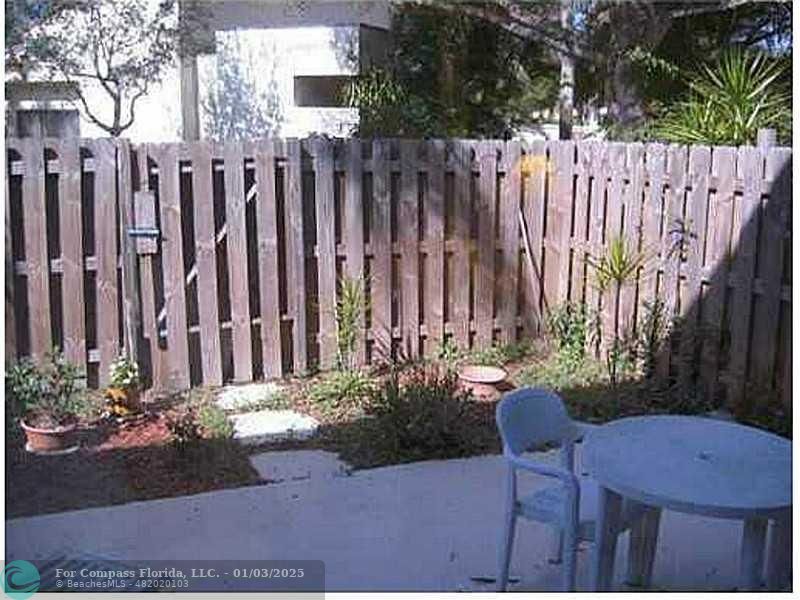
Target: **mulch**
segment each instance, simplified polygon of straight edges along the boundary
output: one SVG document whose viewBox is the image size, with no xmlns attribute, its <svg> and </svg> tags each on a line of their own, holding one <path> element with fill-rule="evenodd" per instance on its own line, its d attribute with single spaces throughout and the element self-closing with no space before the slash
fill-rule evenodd
<svg viewBox="0 0 800 600">
<path fill-rule="evenodd" d="M 163 415 L 152 414 L 139 421 L 122 426 L 115 423 L 99 423 L 92 428 L 84 430 L 82 444 L 77 452 L 58 456 L 38 456 L 25 451 L 21 439 L 8 441 L 6 460 L 6 516 L 10 518 L 125 503 L 135 501 L 178 496 L 260 483 L 259 475 L 250 465 L 247 452 L 234 442 L 203 441 L 182 450 L 170 443 L 170 434 Z"/>
</svg>

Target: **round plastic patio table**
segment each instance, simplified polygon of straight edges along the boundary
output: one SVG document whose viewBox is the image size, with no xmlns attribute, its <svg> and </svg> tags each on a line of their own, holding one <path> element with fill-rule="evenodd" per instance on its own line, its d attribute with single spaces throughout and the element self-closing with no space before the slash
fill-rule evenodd
<svg viewBox="0 0 800 600">
<path fill-rule="evenodd" d="M 662 509 L 744 521 L 740 560 L 739 589 L 757 590 L 761 583 L 768 521 L 773 520 L 767 580 L 767 587 L 777 586 L 791 559 L 791 441 L 761 430 L 711 418 L 676 416 L 649 416 L 620 419 L 592 430 L 585 439 L 584 464 L 599 486 L 592 583 L 595 591 L 608 590 L 613 576 L 618 524 L 623 500 L 643 505 L 644 515 L 631 530 L 628 570 L 628 583 L 648 587 L 650 582 Z"/>
</svg>

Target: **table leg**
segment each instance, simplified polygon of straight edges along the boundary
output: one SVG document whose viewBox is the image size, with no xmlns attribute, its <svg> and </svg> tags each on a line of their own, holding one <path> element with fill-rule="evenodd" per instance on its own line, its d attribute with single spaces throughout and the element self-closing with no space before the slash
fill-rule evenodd
<svg viewBox="0 0 800 600">
<path fill-rule="evenodd" d="M 595 534 L 595 539 L 593 560 L 592 587 L 594 591 L 608 591 L 611 586 L 613 575 L 616 546 L 619 529 L 619 522 L 621 514 L 622 496 L 600 485 L 598 501 L 598 511 Z"/>
<path fill-rule="evenodd" d="M 772 524 L 772 528 L 768 547 L 766 585 L 768 590 L 773 591 L 788 589 L 791 581 L 792 547 L 792 516 L 790 511 L 786 516 L 775 519 Z"/>
<path fill-rule="evenodd" d="M 661 513 L 661 509 L 656 507 L 647 507 L 642 515 L 633 525 L 630 532 L 628 560 L 628 584 L 635 586 L 646 588 L 650 586 L 658 537 Z"/>
<path fill-rule="evenodd" d="M 751 518 L 744 521 L 740 561 L 739 591 L 757 591 L 761 586 L 764 561 L 764 555 L 767 527 L 767 520 L 763 518 Z"/>
</svg>

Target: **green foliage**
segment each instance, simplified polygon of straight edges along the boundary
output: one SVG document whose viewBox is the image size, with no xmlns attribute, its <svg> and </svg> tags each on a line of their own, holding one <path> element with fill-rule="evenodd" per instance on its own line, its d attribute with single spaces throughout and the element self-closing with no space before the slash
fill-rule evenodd
<svg viewBox="0 0 800 600">
<path fill-rule="evenodd" d="M 641 268 L 643 268 L 648 259 L 647 255 L 643 252 L 631 247 L 622 237 L 616 236 L 610 239 L 605 254 L 599 257 L 592 257 L 586 260 L 595 272 L 597 288 L 603 293 L 613 284 L 621 287 L 632 282 Z"/>
<path fill-rule="evenodd" d="M 462 353 L 461 351 L 451 337 L 445 337 L 437 349 L 436 356 L 437 359 L 447 371 L 451 372 L 456 370 L 460 359 L 462 358 Z"/>
<path fill-rule="evenodd" d="M 358 369 L 342 371 L 335 371 L 325 375 L 311 386 L 308 393 L 310 398 L 321 410 L 330 412 L 341 411 L 360 410 L 374 391 L 375 387 L 373 379 L 367 374 Z"/>
<path fill-rule="evenodd" d="M 577 359 L 571 356 L 556 353 L 541 361 L 538 361 L 526 367 L 516 375 L 515 379 L 519 386 L 543 387 L 559 392 L 605 382 L 605 368 L 603 364 L 589 357 Z"/>
<path fill-rule="evenodd" d="M 646 378 L 652 376 L 654 372 L 658 355 L 667 339 L 671 328 L 671 322 L 670 317 L 667 313 L 664 301 L 660 298 L 656 298 L 653 302 L 644 302 L 644 316 L 639 327 L 637 343 L 638 357 L 643 374 Z"/>
<path fill-rule="evenodd" d="M 482 365 L 501 367 L 509 363 L 518 361 L 529 355 L 531 351 L 531 345 L 525 342 L 513 342 L 515 343 L 503 344 L 494 343 L 489 347 L 484 349 L 476 350 L 469 354 L 469 360 L 474 363 Z"/>
<path fill-rule="evenodd" d="M 425 137 L 431 135 L 435 128 L 430 108 L 417 96 L 412 93 L 387 70 L 373 67 L 351 80 L 342 91 L 342 100 L 346 106 L 359 109 L 360 122 L 353 134 L 362 137 Z"/>
<path fill-rule="evenodd" d="M 213 404 L 205 404 L 198 409 L 197 416 L 197 422 L 205 439 L 224 440 L 230 439 L 233 436 L 234 428 L 232 423 L 223 410 Z"/>
<path fill-rule="evenodd" d="M 345 276 L 339 278 L 339 291 L 335 314 L 337 330 L 337 360 L 339 369 L 352 370 L 356 367 L 356 359 L 355 352 L 360 332 L 362 328 L 361 324 L 366 307 L 366 297 L 362 281 Z"/>
<path fill-rule="evenodd" d="M 113 361 L 109 367 L 109 386 L 123 389 L 134 389 L 138 387 L 139 383 L 139 371 L 137 363 L 123 354 Z"/>
<path fill-rule="evenodd" d="M 585 357 L 587 345 L 594 339 L 595 318 L 584 304 L 576 304 L 567 302 L 550 310 L 547 319 L 548 332 L 555 344 L 557 356 L 563 367 L 568 371 L 573 367 L 580 365 Z"/>
<path fill-rule="evenodd" d="M 60 353 L 52 353 L 42 365 L 37 365 L 28 359 L 24 359 L 9 368 L 6 375 L 6 393 L 16 407 L 14 413 L 21 415 L 32 425 L 48 428 L 61 426 L 73 421 L 84 412 L 86 405 L 79 384 L 83 377 L 78 368 L 69 362 Z"/>
<path fill-rule="evenodd" d="M 465 415 L 472 394 L 459 389 L 457 374 L 429 366 L 418 365 L 402 371 L 394 369 L 382 387 L 372 394 L 366 411 L 373 417 L 376 431 L 380 432 L 382 438 L 379 442 L 385 451 L 387 459 L 393 462 L 410 462 L 415 460 L 464 456 L 469 453 L 470 436 L 465 435 Z"/>
<path fill-rule="evenodd" d="M 704 65 L 690 80 L 691 93 L 688 98 L 671 106 L 658 125 L 657 134 L 665 140 L 683 143 L 691 143 L 743 145 L 755 143 L 760 128 L 776 128 L 784 141 L 791 135 L 791 93 L 782 82 L 784 67 L 780 62 L 761 53 L 745 52 L 737 48 L 725 53 L 714 66 Z"/>
</svg>

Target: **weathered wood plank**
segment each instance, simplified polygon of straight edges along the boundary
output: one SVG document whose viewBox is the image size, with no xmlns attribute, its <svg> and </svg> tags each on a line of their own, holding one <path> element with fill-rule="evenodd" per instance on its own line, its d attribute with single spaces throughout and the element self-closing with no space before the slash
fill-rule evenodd
<svg viewBox="0 0 800 600">
<path fill-rule="evenodd" d="M 352 281 L 362 282 L 362 290 L 366 293 L 364 282 L 364 215 L 362 194 L 363 178 L 361 140 L 351 139 L 346 144 L 345 201 L 343 234 L 346 248 L 346 274 Z M 366 329 L 365 315 L 361 314 L 360 325 L 361 332 L 358 336 L 355 351 L 355 362 L 360 365 L 365 363 Z"/>
<path fill-rule="evenodd" d="M 481 141 L 477 148 L 480 170 L 476 207 L 477 219 L 477 261 L 475 275 L 474 306 L 474 316 L 477 325 L 475 343 L 478 348 L 489 347 L 493 341 L 494 296 L 496 251 L 495 246 L 496 199 L 497 183 L 497 149 L 495 143 L 488 141 Z"/>
<path fill-rule="evenodd" d="M 256 147 L 255 162 L 255 180 L 257 188 L 256 206 L 259 276 L 259 292 L 261 319 L 260 330 L 261 334 L 263 370 L 265 378 L 275 378 L 283 375 L 283 368 L 279 290 L 280 283 L 278 257 L 278 221 L 276 193 L 274 141 L 259 141 Z"/>
<path fill-rule="evenodd" d="M 644 157 L 644 148 L 642 144 L 636 143 L 626 145 L 626 169 L 628 173 L 629 179 L 623 193 L 623 226 L 622 235 L 626 245 L 635 256 L 641 252 L 642 208 Z M 627 284 L 622 286 L 620 293 L 619 326 L 624 335 L 631 335 L 635 332 L 637 315 L 636 306 L 637 289 L 642 269 L 640 268 Z"/>
<path fill-rule="evenodd" d="M 26 262 L 28 266 L 27 283 L 28 311 L 30 339 L 30 355 L 35 360 L 41 360 L 52 348 L 52 338 L 49 299 L 49 283 L 48 254 L 46 238 L 46 216 L 44 151 L 41 141 L 33 138 L 20 140 L 18 146 L 25 169 L 22 181 L 22 207 Z"/>
<path fill-rule="evenodd" d="M 520 244 L 519 212 L 521 208 L 521 147 L 519 141 L 510 141 L 505 144 L 504 152 L 505 174 L 500 194 L 500 206 L 499 210 L 502 265 L 500 275 L 500 294 L 497 300 L 497 315 L 500 322 L 500 341 L 506 344 L 514 342 L 517 336 L 516 320 L 518 309 L 518 300 Z"/>
<path fill-rule="evenodd" d="M 158 164 L 159 170 L 158 182 L 161 226 L 163 235 L 161 244 L 164 286 L 164 299 L 166 311 L 167 347 L 166 358 L 167 372 L 162 374 L 166 390 L 173 392 L 182 391 L 189 387 L 189 367 L 188 334 L 186 306 L 185 272 L 183 254 L 181 205 L 180 200 L 180 185 L 177 152 L 177 145 L 165 144 L 152 148 L 151 154 Z"/>
<path fill-rule="evenodd" d="M 783 239 L 788 226 L 792 184 L 791 161 L 791 148 L 771 148 L 766 157 L 765 178 L 774 182 L 770 195 L 764 204 L 761 213 L 758 249 L 758 271 L 756 275 L 763 283 L 763 294 L 758 297 L 753 308 L 753 326 L 751 374 L 753 381 L 761 385 L 772 386 L 778 342 L 778 333 L 780 309 L 780 290 L 784 267 L 784 248 Z"/>
<path fill-rule="evenodd" d="M 643 327 L 645 319 L 662 304 L 658 294 L 659 274 L 662 262 L 661 249 L 661 229 L 663 218 L 664 184 L 664 175 L 666 167 L 666 153 L 664 145 L 657 143 L 650 143 L 645 146 L 646 173 L 649 183 L 643 202 L 642 215 L 641 250 L 647 259 L 639 280 L 639 307 L 637 313 L 639 325 Z"/>
<path fill-rule="evenodd" d="M 452 309 L 449 314 L 453 329 L 453 337 L 458 348 L 467 351 L 470 347 L 469 315 L 471 231 L 470 227 L 471 213 L 471 151 L 469 143 L 465 140 L 455 140 L 453 148 L 454 159 L 453 220 L 452 232 L 455 240 L 455 249 L 452 257 L 448 290 L 448 295 L 452 300 Z"/>
<path fill-rule="evenodd" d="M 591 142 L 576 143 L 577 159 L 576 169 L 580 172 L 576 176 L 574 207 L 574 213 L 572 237 L 577 243 L 584 244 L 588 243 L 588 237 L 587 222 L 589 214 L 589 204 L 591 164 L 595 144 Z M 583 303 L 587 300 L 586 292 L 587 267 L 585 250 L 580 249 L 574 249 L 572 258 L 570 292 L 570 301 L 577 303 Z"/>
<path fill-rule="evenodd" d="M 681 329 L 679 377 L 687 383 L 694 374 L 696 349 L 698 341 L 697 330 L 698 320 L 701 309 L 702 278 L 703 256 L 705 244 L 709 187 L 708 180 L 711 160 L 710 149 L 705 146 L 692 146 L 689 155 L 689 175 L 692 187 L 687 199 L 686 218 L 685 226 L 688 233 L 686 240 L 686 262 L 684 295 L 680 300 Z"/>
<path fill-rule="evenodd" d="M 95 254 L 97 258 L 96 299 L 97 313 L 97 338 L 99 353 L 98 379 L 100 386 L 106 386 L 109 380 L 109 368 L 111 363 L 119 354 L 118 286 L 116 208 L 116 150 L 110 139 L 91 140 L 89 147 L 95 159 L 94 186 L 94 202 Z"/>
<path fill-rule="evenodd" d="M 252 360 L 252 334 L 250 322 L 249 293 L 249 280 L 247 260 L 247 243 L 246 210 L 244 183 L 244 162 L 243 149 L 240 142 L 229 142 L 225 144 L 224 157 L 225 210 L 226 216 L 227 238 L 226 242 L 229 274 L 228 278 L 232 324 L 233 376 L 235 381 L 245 382 L 252 380 L 253 371 Z"/>
<path fill-rule="evenodd" d="M 61 141 L 56 150 L 63 169 L 58 178 L 59 227 L 60 231 L 62 268 L 61 288 L 63 300 L 63 351 L 67 360 L 76 365 L 85 373 L 87 362 L 84 288 L 85 284 L 82 211 L 80 151 L 77 138 Z"/>
<path fill-rule="evenodd" d="M 167 367 L 166 362 L 166 354 L 159 343 L 159 334 L 156 316 L 156 296 L 154 284 L 154 268 L 155 252 L 158 248 L 158 242 L 153 239 L 152 248 L 147 248 L 153 251 L 142 255 L 139 268 L 140 288 L 142 307 L 142 328 L 148 354 L 151 372 L 152 393 L 157 394 L 163 390 L 166 382 Z M 137 203 L 147 195 L 153 193 L 150 189 L 148 172 L 149 154 L 150 145 L 141 144 L 136 147 L 137 167 L 139 178 L 139 190 L 134 196 L 134 202 Z M 134 211 L 134 220 L 137 227 L 142 226 L 140 219 L 141 213 L 138 203 Z"/>
<path fill-rule="evenodd" d="M 133 183 L 132 174 L 132 152 L 130 142 L 125 139 L 117 139 L 116 143 L 117 149 L 117 168 L 118 172 L 117 189 L 119 220 L 119 228 L 122 298 L 123 344 L 126 354 L 138 362 L 141 358 L 139 345 L 141 328 L 141 307 L 137 271 L 138 264 L 135 240 L 129 234 L 129 229 L 133 227 L 134 217 Z"/>
<path fill-rule="evenodd" d="M 625 241 L 622 231 L 623 223 L 625 164 L 626 160 L 626 148 L 624 143 L 611 143 L 609 149 L 609 156 L 610 180 L 607 186 L 607 197 L 605 231 L 604 237 L 605 243 L 601 256 L 595 257 L 598 261 L 602 259 L 602 255 L 606 255 L 611 244 L 619 240 Z M 601 347 L 604 352 L 610 352 L 620 332 L 620 298 L 623 288 L 630 285 L 629 281 L 622 282 L 610 281 L 602 292 L 601 327 Z M 628 253 L 633 249 L 627 248 Z"/>
<path fill-rule="evenodd" d="M 335 367 L 337 357 L 336 290 L 337 286 L 335 224 L 333 142 L 318 138 L 314 143 L 315 177 L 315 196 L 318 261 L 319 324 L 320 366 L 323 370 Z"/>
<path fill-rule="evenodd" d="M 667 149 L 669 188 L 665 196 L 665 215 L 661 254 L 663 263 L 663 287 L 660 291 L 660 295 L 663 299 L 666 318 L 671 320 L 675 317 L 678 304 L 678 291 L 681 257 L 681 248 L 683 221 L 683 209 L 686 178 L 687 150 L 685 146 L 671 145 Z M 671 357 L 670 346 L 665 344 L 658 358 L 657 370 L 660 376 L 668 376 Z"/>
<path fill-rule="evenodd" d="M 531 296 L 529 305 L 532 310 L 532 314 L 530 327 L 534 333 L 541 333 L 545 325 L 544 320 L 546 307 L 544 295 L 544 234 L 545 216 L 547 207 L 546 190 L 547 181 L 554 170 L 547 143 L 541 139 L 531 142 L 526 154 L 526 165 L 530 173 L 527 188 L 529 199 L 525 216 L 531 249 L 531 258 L 533 265 L 533 273 L 528 272 L 527 276 L 533 278 L 530 284 Z"/>
<path fill-rule="evenodd" d="M 14 265 L 13 238 L 11 219 L 11 177 L 9 152 L 10 148 L 7 143 L 4 154 L 6 171 L 4 208 L 5 212 L 5 331 L 5 363 L 6 367 L 15 362 L 18 357 L 17 328 L 17 310 L 15 305 L 16 281 Z"/>
<path fill-rule="evenodd" d="M 561 275 L 564 271 L 564 263 L 569 261 L 569 225 L 570 215 L 565 213 L 564 207 L 571 202 L 572 186 L 571 188 L 572 159 L 573 143 L 568 141 L 549 142 L 553 167 L 548 188 L 547 209 L 547 228 L 544 240 L 545 249 L 544 262 L 544 294 L 546 306 L 552 310 L 568 299 L 567 292 L 568 281 L 562 283 Z"/>
<path fill-rule="evenodd" d="M 708 234 L 706 267 L 711 273 L 711 279 L 703 300 L 703 344 L 700 363 L 700 378 L 705 397 L 712 400 L 717 397 L 723 310 L 728 283 L 729 267 L 731 254 L 730 241 L 734 206 L 733 185 L 736 167 L 736 149 L 731 147 L 714 147 L 712 157 L 712 175 L 717 177 L 721 183 L 712 198 L 709 209 L 709 218 L 710 228 Z"/>
<path fill-rule="evenodd" d="M 592 156 L 590 166 L 592 177 L 590 187 L 591 200 L 589 210 L 588 244 L 591 264 L 587 270 L 586 300 L 587 308 L 591 313 L 599 316 L 599 312 L 602 308 L 602 294 L 598 280 L 596 269 L 591 266 L 599 261 L 605 251 L 604 246 L 606 195 L 609 171 L 609 153 L 607 144 L 595 144 L 592 150 Z M 590 349 L 596 354 L 599 340 L 593 340 L 590 343 L 595 345 Z"/>
<path fill-rule="evenodd" d="M 306 291 L 305 287 L 306 277 L 302 184 L 301 161 L 301 149 L 299 140 L 293 138 L 286 141 L 285 194 L 287 265 L 287 280 L 289 288 L 287 295 L 293 320 L 293 365 L 295 374 L 306 374 L 308 364 L 307 341 Z"/>
<path fill-rule="evenodd" d="M 428 332 L 425 345 L 425 354 L 433 357 L 444 339 L 445 273 L 445 158 L 444 140 L 427 141 L 428 170 L 427 195 L 425 202 L 425 210 L 427 218 L 426 239 L 427 251 L 424 287 L 424 321 Z"/>
<path fill-rule="evenodd" d="M 398 209 L 398 235 L 402 251 L 401 260 L 401 301 L 400 320 L 403 337 L 404 355 L 413 358 L 419 357 L 420 343 L 419 327 L 420 323 L 419 289 L 420 283 L 419 227 L 418 152 L 418 142 L 410 140 L 400 140 L 401 169 L 400 182 L 400 195 Z"/>
<path fill-rule="evenodd" d="M 197 269 L 197 294 L 201 357 L 202 380 L 205 385 L 220 385 L 223 379 L 219 314 L 215 225 L 211 150 L 209 142 L 193 142 L 189 149 L 192 165 L 193 214 L 195 243 L 195 262 Z"/>
<path fill-rule="evenodd" d="M 373 357 L 377 354 L 380 358 L 387 359 L 391 356 L 392 346 L 392 274 L 390 177 L 387 163 L 390 149 L 388 140 L 374 140 L 373 145 L 373 191 L 371 240 L 374 252 L 370 274 L 372 329 L 375 346 Z"/>
<path fill-rule="evenodd" d="M 751 147 L 740 147 L 738 151 L 737 170 L 745 182 L 745 191 L 735 210 L 735 220 L 732 240 L 733 256 L 732 272 L 737 283 L 732 293 L 730 309 L 731 334 L 730 351 L 728 400 L 732 409 L 742 401 L 747 372 L 750 341 L 750 330 L 752 287 L 755 267 L 755 258 L 758 227 L 758 213 L 760 201 L 760 188 L 759 183 L 763 176 L 763 161 L 758 149 Z"/>
</svg>

